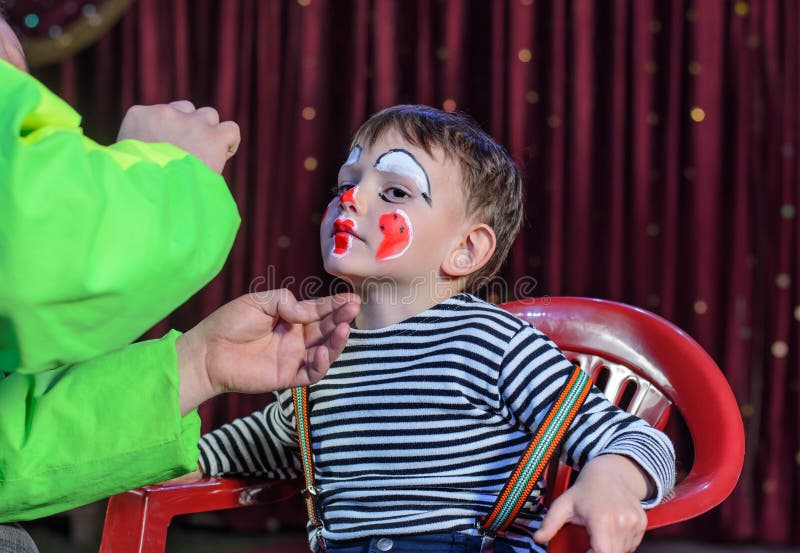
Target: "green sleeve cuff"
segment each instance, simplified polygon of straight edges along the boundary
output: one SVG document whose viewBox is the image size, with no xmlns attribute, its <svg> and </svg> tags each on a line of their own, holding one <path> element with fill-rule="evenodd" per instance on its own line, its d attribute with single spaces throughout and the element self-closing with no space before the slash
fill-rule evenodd
<svg viewBox="0 0 800 553">
<path fill-rule="evenodd" d="M 198 466 L 199 454 L 198 444 L 201 433 L 201 421 L 197 408 L 189 412 L 180 419 L 180 443 L 182 450 L 179 454 L 179 458 L 183 459 L 181 470 L 171 478 L 196 470 Z M 175 370 L 167 371 L 167 375 L 175 392 L 175 397 L 177 412 L 180 413 L 180 398 L 178 393 L 180 382 L 179 374 L 177 369 L 178 363 L 176 344 L 177 338 L 181 336 L 182 332 L 172 329 L 160 341 L 171 346 L 168 352 Z M 168 478 L 157 480 L 162 481 Z"/>
</svg>

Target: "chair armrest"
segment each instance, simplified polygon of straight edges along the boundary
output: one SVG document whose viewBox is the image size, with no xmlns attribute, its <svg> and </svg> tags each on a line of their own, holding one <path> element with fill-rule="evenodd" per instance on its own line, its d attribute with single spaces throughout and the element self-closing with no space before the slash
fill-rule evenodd
<svg viewBox="0 0 800 553">
<path fill-rule="evenodd" d="M 216 479 L 205 478 L 194 482 L 172 485 L 151 485 L 119 494 L 109 499 L 101 545 L 99 553 L 163 553 L 166 546 L 166 533 L 171 520 L 176 515 L 227 509 L 278 502 L 286 499 L 299 492 L 303 485 L 297 480 L 268 480 L 230 478 Z"/>
</svg>

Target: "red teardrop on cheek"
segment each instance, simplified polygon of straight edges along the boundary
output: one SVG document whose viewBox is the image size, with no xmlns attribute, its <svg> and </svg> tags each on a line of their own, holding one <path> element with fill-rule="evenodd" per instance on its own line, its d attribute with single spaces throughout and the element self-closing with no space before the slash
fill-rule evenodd
<svg viewBox="0 0 800 553">
<path fill-rule="evenodd" d="M 407 250 L 411 243 L 413 236 L 412 228 L 408 216 L 401 209 L 394 212 L 383 214 L 379 219 L 379 223 L 380 229 L 383 235 L 383 239 L 376 253 L 376 260 L 386 260 L 393 259 L 400 256 Z"/>
</svg>

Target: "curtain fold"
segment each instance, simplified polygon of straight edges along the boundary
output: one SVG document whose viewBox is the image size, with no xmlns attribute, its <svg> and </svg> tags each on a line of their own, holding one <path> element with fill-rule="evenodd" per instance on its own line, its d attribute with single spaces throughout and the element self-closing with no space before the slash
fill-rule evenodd
<svg viewBox="0 0 800 553">
<path fill-rule="evenodd" d="M 319 262 L 317 229 L 328 191 L 347 152 L 351 134 L 368 115 L 393 103 L 417 102 L 467 111 L 509 149 L 525 174 L 527 221 L 503 272 L 505 287 L 491 287 L 489 299 L 502 300 L 518 295 L 520 278 L 530 276 L 537 285 L 525 295 L 584 295 L 624 301 L 659 313 L 693 335 L 720 364 L 740 403 L 747 433 L 747 457 L 741 481 L 731 498 L 710 514 L 663 532 L 673 535 L 800 544 L 800 422 L 798 200 L 800 9 L 796 2 L 724 0 L 569 0 L 554 2 L 526 0 L 225 0 L 139 0 L 99 43 L 51 68 L 36 72 L 84 114 L 88 133 L 111 142 L 124 109 L 135 103 L 166 102 L 180 97 L 218 108 L 222 117 L 241 124 L 243 146 L 226 171 L 244 221 L 228 263 L 218 278 L 152 332 L 188 328 L 223 302 L 249 290 L 285 285 L 303 294 L 327 280 Z M 201 413 L 209 427 L 259 408 L 267 398 L 230 396 L 206 405 Z M 28 2 L 16 1 L 11 15 L 22 22 Z"/>
</svg>

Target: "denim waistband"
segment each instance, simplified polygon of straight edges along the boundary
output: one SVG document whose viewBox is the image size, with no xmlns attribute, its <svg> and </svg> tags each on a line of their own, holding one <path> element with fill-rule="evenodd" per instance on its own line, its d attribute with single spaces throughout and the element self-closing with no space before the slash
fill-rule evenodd
<svg viewBox="0 0 800 553">
<path fill-rule="evenodd" d="M 455 532 L 455 533 L 428 534 L 409 536 L 380 536 L 349 541 L 336 541 L 326 540 L 326 548 L 329 553 L 479 553 L 481 542 L 481 537 Z M 505 544 L 496 543 L 495 552 L 501 553 L 506 551 L 512 553 L 512 549 Z"/>
</svg>

